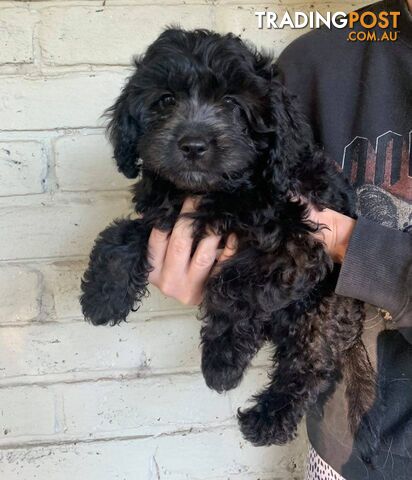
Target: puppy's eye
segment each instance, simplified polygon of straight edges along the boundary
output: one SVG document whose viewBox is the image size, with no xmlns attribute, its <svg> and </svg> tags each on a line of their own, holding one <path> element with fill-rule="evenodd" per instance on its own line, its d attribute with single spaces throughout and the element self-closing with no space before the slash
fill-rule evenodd
<svg viewBox="0 0 412 480">
<path fill-rule="evenodd" d="M 160 98 L 159 103 L 162 107 L 172 106 L 176 104 L 176 100 L 174 96 L 171 94 L 165 94 Z"/>
<path fill-rule="evenodd" d="M 233 97 L 228 96 L 224 96 L 222 102 L 223 100 L 223 104 L 227 106 L 232 106 L 232 108 L 235 104 L 236 106 L 236 102 Z"/>
</svg>

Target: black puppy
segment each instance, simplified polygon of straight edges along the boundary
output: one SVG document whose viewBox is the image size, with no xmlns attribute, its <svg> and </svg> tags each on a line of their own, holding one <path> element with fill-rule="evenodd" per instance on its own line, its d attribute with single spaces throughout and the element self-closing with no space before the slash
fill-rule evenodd
<svg viewBox="0 0 412 480">
<path fill-rule="evenodd" d="M 346 376 L 351 428 L 355 431 L 372 403 L 374 395 L 373 373 L 361 340 L 363 318 L 363 304 L 334 295 L 335 277 L 334 266 L 323 245 L 310 234 L 317 228 L 307 220 L 307 202 L 320 208 L 329 207 L 350 216 L 355 216 L 353 192 L 335 165 L 314 147 L 308 127 L 280 82 L 272 57 L 258 52 L 231 34 L 223 36 L 203 30 L 189 31 L 168 28 L 148 49 L 145 55 L 135 62 L 136 70 L 111 109 L 110 136 L 119 170 L 130 178 L 142 175 L 134 190 L 135 209 L 143 218 L 119 220 L 100 234 L 91 254 L 89 267 L 84 276 L 81 301 L 85 317 L 95 325 L 121 322 L 147 292 L 148 274 L 151 268 L 147 252 L 148 237 L 153 227 L 170 232 L 176 222 L 184 199 L 189 195 L 199 195 L 197 210 L 192 214 L 195 244 L 211 230 L 225 237 L 231 232 L 238 238 L 237 254 L 222 264 L 208 280 L 202 305 L 202 370 L 208 386 L 220 392 L 237 387 L 252 358 L 267 339 L 275 345 L 274 364 L 269 385 L 255 399 L 255 405 L 238 414 L 243 435 L 256 445 L 283 444 L 294 436 L 298 422 L 321 393 L 331 389 L 342 374 Z"/>
</svg>

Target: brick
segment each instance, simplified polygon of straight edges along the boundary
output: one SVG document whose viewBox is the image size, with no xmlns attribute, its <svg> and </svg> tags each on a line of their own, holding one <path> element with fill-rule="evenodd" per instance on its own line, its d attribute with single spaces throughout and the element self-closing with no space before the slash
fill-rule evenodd
<svg viewBox="0 0 412 480">
<path fill-rule="evenodd" d="M 310 3 L 311 10 L 319 10 L 324 4 L 328 5 L 330 11 L 338 11 L 339 9 L 336 5 L 342 4 L 342 0 L 317 0 Z M 219 0 L 219 5 L 246 5 L 259 4 L 259 0 Z M 368 0 L 358 0 L 356 1 L 352 1 L 345 3 L 348 10 L 352 10 L 368 4 Z M 271 7 L 267 10 L 277 12 L 280 6 L 282 6 L 283 2 L 282 0 L 276 0 L 271 3 Z M 308 5 L 308 2 L 304 3 L 303 0 L 288 0 L 287 5 L 290 6 L 298 6 L 302 9 L 302 5 Z M 108 0 L 111 3 L 122 2 L 125 0 Z"/>
<path fill-rule="evenodd" d="M 4 381 L 10 377 L 40 376 L 85 373 L 90 376 L 105 376 L 112 372 L 125 370 L 134 373 L 194 371 L 200 368 L 199 341 L 199 322 L 190 316 L 172 316 L 168 319 L 128 323 L 115 327 L 94 327 L 82 321 L 68 324 L 39 324 L 22 327 L 2 327 L 0 331 L 0 353 L 1 377 Z"/>
<path fill-rule="evenodd" d="M 284 447 L 268 447 L 256 448 L 245 442 L 235 428 L 213 432 L 205 432 L 145 439 L 83 443 L 57 446 L 13 449 L 0 452 L 0 460 L 3 476 L 6 480 L 38 479 L 66 480 L 70 478 L 97 480 L 119 480 L 130 479 L 153 480 L 159 478 L 173 480 L 187 479 L 210 480 L 219 480 L 233 478 L 240 480 L 290 480 L 303 477 L 301 469 L 303 462 L 302 456 L 298 450 L 303 445 L 295 444 Z"/>
<path fill-rule="evenodd" d="M 105 190 L 122 189 L 128 189 L 134 182 L 126 179 L 123 175 L 118 172 L 114 161 L 112 148 L 103 134 L 89 134 L 87 135 L 70 135 L 58 138 L 55 142 L 55 148 L 56 174 L 58 178 L 58 184 L 61 190 L 68 191 Z"/>
<path fill-rule="evenodd" d="M 233 413 L 236 414 L 238 408 L 245 408 L 251 404 L 252 397 L 261 391 L 268 383 L 268 377 L 269 365 L 259 368 L 254 368 L 247 371 L 238 387 L 228 392 L 228 394 L 232 407 Z"/>
<path fill-rule="evenodd" d="M 40 312 L 40 278 L 37 272 L 31 271 L 19 266 L 8 266 L 4 264 L 0 266 L 0 323 L 4 322 L 8 323 L 29 321 L 37 316 Z"/>
<path fill-rule="evenodd" d="M 208 425 L 212 426 L 236 423 L 236 414 L 238 409 L 248 406 L 253 395 L 259 392 L 268 382 L 267 369 L 255 369 L 249 371 L 239 386 L 226 394 L 220 395 L 208 389 L 201 374 L 163 376 L 119 382 L 115 381 L 102 381 L 90 383 L 64 384 L 61 388 L 61 394 L 64 399 L 64 417 L 66 421 L 66 433 L 78 437 L 99 435 L 118 434 L 126 429 L 129 435 L 156 435 L 181 430 L 189 425 L 194 428 Z"/>
<path fill-rule="evenodd" d="M 107 381 L 63 385 L 61 389 L 64 400 L 65 433 L 78 437 L 120 434 L 126 431 L 128 435 L 150 435 L 178 431 L 188 427 L 197 428 L 207 425 L 221 425 L 233 423 L 234 419 L 227 396 L 221 395 L 208 389 L 201 374 L 182 376 L 178 375 L 164 376 L 119 382 Z"/>
<path fill-rule="evenodd" d="M 93 127 L 103 123 L 101 116 L 106 108 L 110 106 L 118 95 L 127 73 L 103 72 L 99 73 L 72 73 L 46 77 L 22 76 L 0 78 L 0 90 L 2 94 L 2 102 L 0 106 L 0 129 L 7 130 L 34 130 L 79 127 Z"/>
<path fill-rule="evenodd" d="M 129 196 L 115 196 L 107 194 L 99 197 L 78 198 L 70 197 L 56 197 L 52 200 L 30 202 L 30 199 L 21 201 L 20 205 L 16 200 L 15 206 L 11 205 L 0 207 L 0 231 L 8 233 L 0 236 L 0 249 L 3 259 L 27 258 L 34 257 L 40 258 L 57 256 L 88 255 L 98 233 L 116 218 L 131 212 Z"/>
<path fill-rule="evenodd" d="M 88 373 L 93 376 L 101 376 L 107 373 L 123 370 L 132 372 L 155 373 L 199 371 L 200 367 L 200 322 L 191 314 L 177 314 L 171 311 L 166 318 L 156 318 L 149 321 L 138 320 L 113 327 L 105 326 L 95 327 L 83 322 L 30 325 L 16 329 L 10 326 L 2 327 L 0 331 L 0 358 L 1 372 L 3 379 L 20 376 L 29 376 L 60 375 L 72 372 Z M 268 358 L 269 353 L 263 351 L 254 362 L 255 367 L 248 372 L 240 387 L 233 392 L 233 402 L 239 407 L 267 381 L 266 372 L 270 365 Z M 25 347 L 24 352 L 20 349 L 23 343 Z"/>
<path fill-rule="evenodd" d="M 52 8 L 44 10 L 40 27 L 39 37 L 43 58 L 46 63 L 59 65 L 92 64 L 130 65 L 132 56 L 142 53 L 149 44 L 153 41 L 166 25 L 177 24 L 187 28 L 193 28 L 198 27 L 207 28 L 212 26 L 212 10 L 210 6 L 158 6 L 145 5 L 111 8 L 81 7 L 63 8 Z"/>
<path fill-rule="evenodd" d="M 43 267 L 47 286 L 53 291 L 56 314 L 58 319 L 73 318 L 82 318 L 79 300 L 81 278 L 87 266 L 87 261 L 60 261 Z M 155 287 L 151 287 L 151 295 L 143 300 L 143 303 L 138 312 L 132 312 L 128 318 L 129 321 L 146 319 L 150 318 L 154 315 L 169 315 L 176 311 L 181 312 L 190 312 L 193 310 L 183 306 L 178 302 L 163 295 Z"/>
<path fill-rule="evenodd" d="M 50 389 L 33 386 L 28 387 L 22 387 L 4 388 L 0 389 L 0 444 L 20 436 L 36 436 L 49 435 L 55 433 L 54 422 L 55 417 L 54 404 L 54 394 Z"/>
<path fill-rule="evenodd" d="M 206 432 L 195 435 L 188 435 L 183 438 L 168 437 L 164 442 L 159 442 L 159 448 L 156 454 L 156 459 L 161 472 L 168 471 L 172 473 L 169 477 L 173 478 L 180 474 L 186 475 L 186 478 L 200 478 L 205 479 L 216 478 L 237 478 L 237 474 L 249 474 L 255 472 L 256 478 L 263 474 L 271 473 L 273 479 L 283 479 L 292 478 L 297 469 L 293 462 L 296 458 L 296 464 L 300 464 L 299 454 L 295 456 L 295 444 L 287 447 L 268 447 L 256 448 L 242 438 L 236 426 L 234 431 Z M 190 458 L 192 461 L 181 462 L 186 458 Z"/>
<path fill-rule="evenodd" d="M 316 10 L 323 14 L 329 11 L 340 11 L 347 12 L 354 9 L 354 4 L 339 2 L 331 4 L 322 2 L 314 4 L 306 3 L 299 3 L 276 5 L 269 6 L 265 4 L 250 2 L 250 5 L 224 5 L 216 7 L 216 30 L 223 33 L 230 31 L 238 35 L 243 39 L 251 41 L 256 47 L 271 51 L 277 57 L 288 44 L 309 30 L 308 28 L 302 29 L 294 29 L 287 27 L 280 29 L 258 29 L 258 17 L 254 16 L 256 11 L 274 11 L 280 19 L 287 10 L 292 15 L 294 11 L 307 12 Z M 356 5 L 361 6 L 362 2 L 357 2 Z"/>
<path fill-rule="evenodd" d="M 53 264 L 42 267 L 45 277 L 46 284 L 53 295 L 56 315 L 58 319 L 78 317 L 82 317 L 79 301 L 81 277 L 87 265 L 87 261 L 61 261 Z"/>
<path fill-rule="evenodd" d="M 29 10 L 22 8 L 8 8 L 1 11 L 0 20 L 0 64 L 7 64 L 32 63 L 33 59 L 33 47 L 32 43 L 33 27 L 35 21 L 35 17 Z"/>
<path fill-rule="evenodd" d="M 252 360 L 252 365 L 257 366 L 263 366 L 271 365 L 272 363 L 273 350 L 272 346 L 268 343 L 261 348 L 257 354 Z"/>
<path fill-rule="evenodd" d="M 257 47 L 272 51 L 277 57 L 285 46 L 304 32 L 303 30 L 286 28 L 282 30 L 265 29 L 258 29 L 258 17 L 254 16 L 256 11 L 265 11 L 265 5 L 229 5 L 225 6 L 217 7 L 217 31 L 223 33 L 230 31 L 240 36 L 242 39 L 251 41 Z M 287 10 L 291 12 L 294 7 L 276 5 L 268 10 L 275 11 L 280 17 Z M 296 8 L 300 11 L 308 10 L 309 6 L 304 7 L 300 5 Z"/>
<path fill-rule="evenodd" d="M 25 141 L 23 142 L 0 142 L 0 196 L 11 195 L 22 195 L 32 193 L 42 193 L 44 190 L 44 181 L 46 174 L 47 166 L 47 162 L 44 149 L 41 143 L 32 141 Z"/>
</svg>

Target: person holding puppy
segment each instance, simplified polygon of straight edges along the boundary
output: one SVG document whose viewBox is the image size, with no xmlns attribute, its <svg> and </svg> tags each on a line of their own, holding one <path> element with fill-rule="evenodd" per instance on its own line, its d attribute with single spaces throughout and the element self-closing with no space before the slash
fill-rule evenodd
<svg viewBox="0 0 412 480">
<path fill-rule="evenodd" d="M 306 420 L 311 447 L 306 479 L 365 479 L 408 480 L 412 469 L 412 233 L 412 148 L 412 0 L 385 0 L 359 10 L 378 14 L 383 11 L 399 11 L 397 30 L 400 36 L 396 41 L 354 42 L 348 40 L 349 29 L 321 29 L 302 36 L 285 49 L 278 62 L 287 88 L 297 96 L 314 132 L 315 139 L 341 167 L 357 191 L 360 217 L 355 220 L 328 209 L 321 211 L 311 208 L 310 220 L 329 227 L 316 233 L 335 262 L 342 265 L 336 289 L 337 294 L 362 300 L 368 304 L 364 341 L 377 374 L 377 394 L 371 414 L 384 418 L 379 436 L 379 453 L 369 460 L 369 467 L 361 459 L 347 425 L 344 380 L 322 405 L 315 406 Z M 149 250 L 153 269 L 148 279 L 165 294 L 188 304 L 196 305 L 201 302 L 203 285 L 215 267 L 236 252 L 236 238 L 231 235 L 219 256 L 219 236 L 211 235 L 201 241 L 191 256 L 192 242 L 190 221 L 179 219 L 170 237 L 154 228 L 149 239 Z M 188 198 L 184 203 L 182 212 L 195 209 L 194 199 Z M 378 38 L 383 31 L 375 27 Z"/>
</svg>

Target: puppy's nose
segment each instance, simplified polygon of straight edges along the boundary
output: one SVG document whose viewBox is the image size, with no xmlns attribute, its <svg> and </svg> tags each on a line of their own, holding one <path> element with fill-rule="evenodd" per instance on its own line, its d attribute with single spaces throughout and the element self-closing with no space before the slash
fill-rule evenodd
<svg viewBox="0 0 412 480">
<path fill-rule="evenodd" d="M 209 146 L 207 141 L 203 138 L 198 136 L 183 136 L 178 142 L 178 146 L 185 156 L 202 157 L 207 150 Z"/>
</svg>

